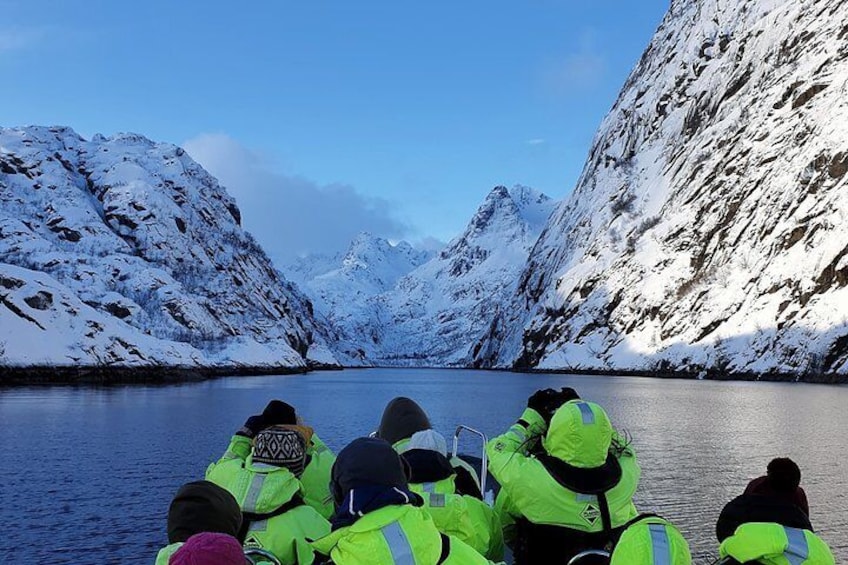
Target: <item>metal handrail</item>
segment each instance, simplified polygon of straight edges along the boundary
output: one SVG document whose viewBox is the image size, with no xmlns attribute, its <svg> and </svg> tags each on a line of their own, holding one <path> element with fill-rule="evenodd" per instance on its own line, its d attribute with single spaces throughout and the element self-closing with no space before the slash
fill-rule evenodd
<svg viewBox="0 0 848 565">
<path fill-rule="evenodd" d="M 260 563 L 250 558 L 254 555 L 263 559 L 262 563 L 269 563 L 272 565 L 281 565 L 280 560 L 272 553 L 270 551 L 259 548 L 244 548 L 244 554 L 247 560 L 247 563 L 253 564 Z"/>
<path fill-rule="evenodd" d="M 604 550 L 590 549 L 591 550 L 586 550 L 579 553 L 574 556 L 568 561 L 567 565 L 578 565 L 581 560 L 586 557 L 593 556 L 603 557 L 609 560 L 610 556 L 610 552 Z"/>
<path fill-rule="evenodd" d="M 486 483 L 488 471 L 488 460 L 486 452 L 486 446 L 488 442 L 487 436 L 483 432 L 467 426 L 459 425 L 456 429 L 453 440 L 453 447 L 452 456 L 457 458 L 458 454 L 459 437 L 462 431 L 467 431 L 482 438 L 482 453 L 481 462 L 480 483 L 481 493 L 485 499 L 486 493 Z"/>
</svg>

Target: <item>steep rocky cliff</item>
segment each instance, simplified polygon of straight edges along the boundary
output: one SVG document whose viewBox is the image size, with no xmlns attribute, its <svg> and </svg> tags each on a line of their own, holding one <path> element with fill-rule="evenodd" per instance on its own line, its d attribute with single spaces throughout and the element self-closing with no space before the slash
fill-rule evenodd
<svg viewBox="0 0 848 565">
<path fill-rule="evenodd" d="M 816 374 L 848 371 L 848 197 L 848 4 L 839 0 L 726 0 L 695 2 L 673 1 L 669 11 L 600 128 L 574 193 L 554 212 L 523 271 L 512 307 L 506 308 L 478 349 L 477 364 L 542 368 L 715 370 L 732 373 L 781 371 Z"/>
<path fill-rule="evenodd" d="M 128 134 L 86 140 L 67 128 L 0 128 L 0 362 L 5 365 L 46 365 L 125 366 L 180 365 L 188 367 L 244 366 L 305 367 L 309 358 L 334 363 L 321 330 L 312 319 L 311 306 L 279 275 L 251 236 L 240 228 L 240 210 L 224 189 L 180 148 Z"/>
</svg>

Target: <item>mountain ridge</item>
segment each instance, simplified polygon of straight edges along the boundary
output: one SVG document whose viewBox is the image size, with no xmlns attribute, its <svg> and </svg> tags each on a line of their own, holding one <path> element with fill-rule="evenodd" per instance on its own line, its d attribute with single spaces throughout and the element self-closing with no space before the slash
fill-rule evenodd
<svg viewBox="0 0 848 565">
<path fill-rule="evenodd" d="M 327 330 L 316 325 L 310 314 L 311 305 L 291 292 L 253 238 L 240 227 L 241 214 L 235 202 L 222 187 L 178 146 L 153 142 L 138 134 L 96 135 L 89 142 L 67 127 L 0 128 L 0 278 L 2 282 L 0 340 L 4 344 L 3 363 L 8 366 L 43 365 L 220 367 L 225 366 L 304 368 L 313 362 L 337 364 L 326 343 Z"/>
</svg>

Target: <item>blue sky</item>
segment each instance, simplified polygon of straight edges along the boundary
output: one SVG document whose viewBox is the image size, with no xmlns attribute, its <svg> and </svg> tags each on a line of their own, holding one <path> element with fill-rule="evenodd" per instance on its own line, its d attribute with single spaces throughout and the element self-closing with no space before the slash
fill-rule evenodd
<svg viewBox="0 0 848 565">
<path fill-rule="evenodd" d="M 573 189 L 596 129 L 669 6 L 668 0 L 522 1 L 479 0 L 412 2 L 161 1 L 125 2 L 110 0 L 0 0 L 0 125 L 69 125 L 85 136 L 133 130 L 153 139 L 186 145 L 192 155 L 224 182 L 244 210 L 244 223 L 281 263 L 293 253 L 336 250 L 362 229 L 390 238 L 419 241 L 429 237 L 446 240 L 458 234 L 493 185 L 525 184 L 562 199 Z"/>
</svg>

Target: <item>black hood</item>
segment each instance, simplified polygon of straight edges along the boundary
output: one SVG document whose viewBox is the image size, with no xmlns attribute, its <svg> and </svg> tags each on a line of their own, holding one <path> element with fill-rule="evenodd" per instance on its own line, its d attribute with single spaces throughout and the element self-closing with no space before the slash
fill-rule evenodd
<svg viewBox="0 0 848 565">
<path fill-rule="evenodd" d="M 808 517 L 801 508 L 796 505 L 776 497 L 748 494 L 744 494 L 737 497 L 725 505 L 718 519 L 716 526 L 716 535 L 719 542 L 731 536 L 741 524 L 755 522 L 773 522 L 788 527 L 803 529 L 812 531 L 813 529 Z"/>
<path fill-rule="evenodd" d="M 388 442 L 379 438 L 358 438 L 345 447 L 338 455 L 332 469 L 331 483 L 334 497 L 338 505 L 351 489 L 366 486 L 374 486 L 395 487 L 405 489 L 407 485 L 406 464 Z"/>
<path fill-rule="evenodd" d="M 184 542 L 194 534 L 206 532 L 222 533 L 237 537 L 242 523 L 242 513 L 236 500 L 228 491 L 209 481 L 197 481 L 183 485 L 179 490 L 170 504 L 167 523 L 169 543 Z"/>
<path fill-rule="evenodd" d="M 410 472 L 409 483 L 415 483 L 436 482 L 447 478 L 454 474 L 454 470 L 449 460 L 440 453 L 435 451 L 419 449 L 413 449 L 402 454 L 402 458 L 408 463 Z"/>
<path fill-rule="evenodd" d="M 397 397 L 390 401 L 385 409 L 376 435 L 392 444 L 410 437 L 415 433 L 432 427 L 426 414 L 416 402 L 406 397 Z"/>
</svg>

